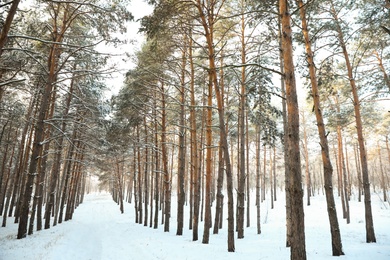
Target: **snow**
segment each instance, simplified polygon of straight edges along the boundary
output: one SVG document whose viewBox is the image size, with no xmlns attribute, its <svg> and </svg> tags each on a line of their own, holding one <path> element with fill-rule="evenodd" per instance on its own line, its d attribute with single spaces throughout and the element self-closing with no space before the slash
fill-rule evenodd
<svg viewBox="0 0 390 260">
<path fill-rule="evenodd" d="M 86 196 L 84 203 L 77 208 L 74 214 L 73 219 L 49 229 L 37 232 L 21 240 L 16 240 L 17 225 L 13 223 L 13 218 L 9 218 L 7 228 L 0 228 L 0 260 L 37 259 L 53 260 L 124 259 L 242 259 L 289 259 L 290 250 L 285 247 L 285 210 L 283 193 L 280 193 L 274 209 L 270 209 L 270 202 L 264 201 L 261 206 L 262 222 L 262 234 L 256 235 L 256 213 L 255 206 L 251 204 L 251 227 L 245 229 L 245 239 L 235 240 L 236 252 L 232 253 L 227 252 L 227 222 L 218 235 L 210 235 L 210 243 L 206 245 L 201 243 L 203 232 L 203 221 L 199 227 L 199 241 L 192 242 L 192 231 L 188 230 L 188 217 L 185 218 L 185 227 L 183 236 L 176 236 L 176 197 L 172 197 L 172 215 L 170 224 L 171 232 L 163 232 L 163 227 L 160 223 L 158 230 L 134 223 L 134 205 L 125 203 L 125 213 L 120 215 L 119 206 L 112 201 L 111 196 L 107 193 L 94 193 Z M 372 194 L 372 206 L 377 243 L 365 244 L 364 204 L 353 197 L 350 203 L 351 213 L 351 223 L 347 224 L 341 216 L 340 199 L 336 197 L 342 240 L 345 255 L 339 259 L 373 259 L 377 260 L 390 259 L 390 208 L 387 202 L 382 202 L 378 194 Z M 305 206 L 306 245 L 307 259 L 334 259 L 331 254 L 330 234 L 325 199 L 322 194 L 311 198 L 311 206 Z"/>
</svg>

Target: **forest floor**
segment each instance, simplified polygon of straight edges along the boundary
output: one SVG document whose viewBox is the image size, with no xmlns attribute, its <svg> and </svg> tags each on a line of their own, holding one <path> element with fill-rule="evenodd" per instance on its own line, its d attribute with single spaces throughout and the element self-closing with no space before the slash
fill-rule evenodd
<svg viewBox="0 0 390 260">
<path fill-rule="evenodd" d="M 200 223 L 199 234 L 199 241 L 192 242 L 192 231 L 188 230 L 188 218 L 185 219 L 184 236 L 176 236 L 176 197 L 172 197 L 172 216 L 170 224 L 170 232 L 164 232 L 161 224 L 157 230 L 134 223 L 134 204 L 125 203 L 125 213 L 120 215 L 119 206 L 112 201 L 111 196 L 107 193 L 95 193 L 87 195 L 84 202 L 75 212 L 72 220 L 43 231 L 36 232 L 32 235 L 22 240 L 16 240 L 17 225 L 13 223 L 13 218 L 8 219 L 8 226 L 0 229 L 0 260 L 34 259 L 59 260 L 113 259 L 117 260 L 124 259 L 211 259 L 215 260 L 242 259 L 289 259 L 289 249 L 285 247 L 285 215 L 284 194 L 280 193 L 274 209 L 270 209 L 270 204 L 268 199 L 261 204 L 261 219 L 262 231 L 261 235 L 257 235 L 256 222 L 256 208 L 251 202 L 251 227 L 245 229 L 245 239 L 235 240 L 236 253 L 227 253 L 227 222 L 218 235 L 211 235 L 209 245 L 202 244 L 203 222 Z M 345 255 L 336 259 L 365 259 L 386 260 L 390 259 L 390 205 L 381 201 L 379 195 L 372 193 L 372 206 L 377 243 L 365 244 L 364 204 L 353 197 L 350 202 L 351 214 L 351 223 L 347 225 L 341 214 L 340 199 L 336 197 L 343 247 Z M 306 248 L 308 259 L 335 259 L 331 254 L 331 241 L 325 199 L 324 195 L 317 195 L 311 198 L 311 206 L 305 206 Z M 225 198 L 225 209 L 227 204 Z"/>
</svg>

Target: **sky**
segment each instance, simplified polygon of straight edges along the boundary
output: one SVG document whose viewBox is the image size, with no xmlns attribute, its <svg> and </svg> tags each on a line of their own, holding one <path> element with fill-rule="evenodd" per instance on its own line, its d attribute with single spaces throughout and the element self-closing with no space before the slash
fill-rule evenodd
<svg viewBox="0 0 390 260">
<path fill-rule="evenodd" d="M 117 47 L 101 45 L 99 48 L 101 51 L 106 52 L 107 48 L 111 53 L 119 55 L 111 58 L 111 64 L 115 64 L 119 71 L 120 72 L 113 73 L 110 78 L 107 78 L 106 82 L 108 89 L 106 92 L 107 98 L 118 93 L 121 87 L 123 86 L 124 76 L 127 71 L 135 66 L 135 65 L 130 57 L 136 53 L 141 48 L 142 44 L 145 40 L 145 36 L 141 33 L 138 32 L 140 24 L 138 20 L 144 16 L 150 14 L 153 10 L 152 6 L 148 5 L 144 0 L 132 0 L 128 8 L 134 17 L 134 21 L 128 23 L 127 30 L 126 34 L 120 35 L 117 36 L 129 42 L 127 44 L 119 45 Z"/>
</svg>

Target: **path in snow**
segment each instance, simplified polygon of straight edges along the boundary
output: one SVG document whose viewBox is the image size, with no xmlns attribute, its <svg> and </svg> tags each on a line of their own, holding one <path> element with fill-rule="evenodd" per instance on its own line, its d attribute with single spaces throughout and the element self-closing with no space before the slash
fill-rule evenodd
<svg viewBox="0 0 390 260">
<path fill-rule="evenodd" d="M 73 219 L 50 229 L 37 232 L 23 240 L 16 240 L 17 226 L 9 219 L 7 228 L 0 228 L 0 260 L 36 259 L 41 260 L 75 260 L 148 259 L 211 259 L 215 260 L 224 259 L 289 259 L 289 249 L 285 248 L 284 206 L 283 201 L 277 201 L 273 210 L 269 209 L 267 202 L 262 203 L 262 235 L 256 235 L 256 225 L 255 208 L 252 204 L 252 226 L 245 230 L 245 239 L 236 240 L 236 253 L 227 253 L 226 229 L 221 230 L 219 235 L 211 235 L 210 244 L 206 245 L 201 243 L 203 231 L 203 222 L 200 223 L 199 236 L 200 241 L 192 242 L 192 231 L 188 231 L 188 220 L 186 216 L 184 233 L 182 237 L 176 236 L 176 209 L 172 207 L 171 232 L 165 233 L 161 224 L 157 230 L 134 223 L 134 211 L 133 204 L 125 204 L 125 214 L 120 214 L 119 207 L 112 200 L 108 193 L 87 195 L 85 201 L 75 212 Z M 370 244 L 365 244 L 364 219 L 364 204 L 351 201 L 351 224 L 347 225 L 343 219 L 339 219 L 345 255 L 339 259 L 365 259 L 386 260 L 390 259 L 390 210 L 374 195 L 373 204 L 375 227 L 378 243 Z M 331 255 L 329 229 L 324 196 L 312 197 L 312 206 L 305 208 L 305 221 L 308 259 L 335 259 Z M 342 209 L 338 208 L 339 216 Z M 284 196 L 280 193 L 279 198 Z"/>
</svg>

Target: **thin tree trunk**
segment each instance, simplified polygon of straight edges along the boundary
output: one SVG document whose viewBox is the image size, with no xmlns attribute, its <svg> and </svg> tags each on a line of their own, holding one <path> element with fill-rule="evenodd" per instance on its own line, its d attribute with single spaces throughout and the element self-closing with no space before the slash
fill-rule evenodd
<svg viewBox="0 0 390 260">
<path fill-rule="evenodd" d="M 184 186 L 185 178 L 185 156 L 186 152 L 185 141 L 185 137 L 186 133 L 185 128 L 185 82 L 185 68 L 187 59 L 186 54 L 187 50 L 185 48 L 182 53 L 181 83 L 180 92 L 180 105 L 179 128 L 179 143 L 178 160 L 179 158 L 178 167 L 178 196 L 177 200 L 178 205 L 177 212 L 177 230 L 176 235 L 183 235 L 184 217 L 185 192 Z M 186 44 L 187 40 L 185 35 L 184 41 Z"/>
<path fill-rule="evenodd" d="M 354 145 L 354 149 L 355 165 L 357 174 L 358 182 L 358 202 L 361 202 L 362 188 L 362 182 L 360 166 L 360 162 L 357 149 L 356 144 Z"/>
<path fill-rule="evenodd" d="M 337 129 L 337 135 L 338 149 L 336 154 L 336 149 L 335 152 L 335 156 L 337 159 L 338 168 L 337 166 L 338 177 L 339 191 L 341 198 L 342 207 L 343 213 L 343 218 L 346 219 L 347 217 L 346 205 L 344 193 L 343 176 L 343 164 L 344 166 L 343 157 L 342 139 L 341 132 L 341 128 L 338 124 Z"/>
<path fill-rule="evenodd" d="M 260 206 L 261 202 L 260 201 L 260 191 L 261 185 L 260 187 L 261 169 L 261 163 L 260 152 L 261 154 L 260 147 L 261 147 L 260 140 L 261 137 L 260 132 L 260 126 L 256 124 L 256 203 L 257 223 L 257 234 L 261 234 L 261 225 Z"/>
<path fill-rule="evenodd" d="M 360 102 L 359 98 L 356 84 L 355 79 L 353 75 L 353 69 L 349 59 L 349 55 L 347 51 L 346 45 L 344 40 L 344 36 L 340 26 L 339 21 L 336 10 L 333 5 L 333 1 L 331 1 L 332 7 L 331 5 L 332 14 L 336 23 L 337 27 L 338 37 L 339 43 L 345 58 L 346 66 L 348 73 L 348 77 L 350 82 L 351 90 L 353 96 L 356 125 L 359 147 L 359 151 L 361 163 L 362 171 L 363 182 L 364 196 L 365 212 L 366 232 L 366 243 L 375 243 L 376 241 L 373 220 L 371 203 L 371 199 L 370 184 L 368 167 L 367 156 L 364 139 L 363 132 L 363 127 L 361 115 L 360 110 Z"/>
<path fill-rule="evenodd" d="M 205 215 L 204 228 L 202 244 L 209 244 L 209 240 L 211 221 L 211 197 L 210 199 L 211 194 L 212 168 L 211 170 L 212 160 L 212 128 L 211 130 L 212 124 L 212 97 L 213 99 L 212 91 L 212 87 L 211 74 L 209 73 L 208 95 L 206 125 L 206 185 L 205 190 L 206 194 L 205 199 Z"/>
<path fill-rule="evenodd" d="M 378 65 L 383 74 L 383 76 L 385 83 L 389 90 L 390 92 L 390 79 L 383 64 L 383 62 L 382 58 L 376 50 L 374 52 L 374 56 L 376 57 L 378 61 Z"/>
<path fill-rule="evenodd" d="M 223 220 L 222 215 L 223 217 L 223 202 L 224 196 L 222 192 L 223 187 L 224 175 L 224 162 L 221 137 L 220 139 L 219 137 L 218 156 L 218 166 L 217 187 L 217 197 L 215 213 L 215 218 L 214 225 L 213 234 L 218 234 L 220 229 L 222 228 Z M 224 102 L 224 75 L 223 70 L 220 70 L 220 81 L 222 93 L 222 98 Z M 221 53 L 221 67 L 223 67 L 223 53 Z"/>
<path fill-rule="evenodd" d="M 160 184 L 159 180 L 160 176 L 160 163 L 159 148 L 158 137 L 157 106 L 157 100 L 156 102 L 157 96 L 155 91 L 154 96 L 155 94 L 154 103 L 154 112 L 153 110 L 154 118 L 154 124 L 155 130 L 154 128 L 155 133 L 154 138 L 154 142 L 155 149 L 154 147 L 155 153 L 154 151 L 155 163 L 155 188 L 154 192 L 155 196 L 155 208 L 154 219 L 153 228 L 156 229 L 158 228 L 158 224 L 159 204 Z"/>
<path fill-rule="evenodd" d="M 289 186 L 290 186 L 289 172 L 288 159 L 288 152 L 287 154 L 288 149 L 287 134 L 288 130 L 287 119 L 287 113 L 286 94 L 285 81 L 282 75 L 281 80 L 281 93 L 283 97 L 282 102 L 283 131 L 284 135 L 283 134 L 284 156 L 284 167 L 285 183 L 286 217 L 286 247 L 291 247 L 291 221 L 292 223 L 291 214 L 291 198 Z M 281 17 L 279 14 L 278 19 L 278 31 L 280 55 L 279 60 L 280 58 L 280 70 L 283 76 L 284 75 L 284 66 L 282 46 L 282 28 Z"/>
<path fill-rule="evenodd" d="M 137 143 L 137 171 L 138 191 L 138 215 L 139 213 L 138 222 L 136 223 L 142 224 L 143 222 L 143 181 L 142 166 L 141 149 L 140 130 L 140 125 L 136 125 Z"/>
<path fill-rule="evenodd" d="M 275 208 L 274 207 L 273 188 L 273 168 L 274 162 L 272 157 L 272 153 L 273 149 L 272 150 L 270 146 L 269 158 L 270 162 L 270 175 L 269 173 L 270 181 L 270 191 L 271 209 Z"/>
<path fill-rule="evenodd" d="M 303 145 L 304 149 L 305 165 L 305 179 L 306 183 L 307 199 L 307 205 L 310 206 L 311 189 L 310 182 L 311 182 L 310 177 L 309 164 L 309 160 L 308 143 L 307 138 L 306 123 L 305 114 L 306 113 L 302 112 L 302 116 L 303 134 L 304 141 Z"/>
<path fill-rule="evenodd" d="M 25 151 L 26 137 L 27 137 L 29 128 L 31 129 L 30 131 L 31 133 L 33 128 L 30 119 L 33 112 L 37 99 L 38 91 L 35 91 L 34 95 L 30 102 L 28 110 L 26 116 L 26 122 L 23 128 L 21 135 L 21 140 L 19 144 L 18 150 L 17 161 L 14 171 L 14 179 L 13 183 L 14 187 L 12 193 L 12 197 L 9 208 L 8 217 L 11 217 L 16 199 L 18 195 L 19 188 L 20 184 L 20 181 L 23 177 L 24 168 L 26 164 L 24 163 L 25 159 Z M 29 144 L 29 138 L 27 138 L 27 143 Z M 26 149 L 28 151 L 29 151 L 29 149 Z M 26 158 L 28 157 L 26 154 Z"/>
<path fill-rule="evenodd" d="M 387 200 L 387 194 L 386 185 L 385 176 L 383 168 L 381 150 L 381 146 L 380 148 L 379 141 L 377 145 L 378 154 L 380 165 L 381 180 L 381 184 L 383 193 L 383 201 L 386 202 Z"/>
<path fill-rule="evenodd" d="M 320 104 L 320 97 L 318 89 L 318 84 L 315 72 L 314 55 L 311 49 L 311 43 L 308 31 L 306 19 L 306 11 L 304 7 L 303 2 L 301 0 L 297 1 L 300 10 L 300 14 L 302 23 L 302 30 L 305 41 L 306 55 L 309 67 L 310 77 L 312 89 L 312 95 L 314 103 L 314 109 L 316 117 L 318 131 L 320 139 L 322 161 L 323 163 L 323 173 L 325 185 L 324 184 L 327 204 L 327 209 L 331 233 L 332 255 L 337 256 L 344 255 L 342 248 L 342 244 L 334 198 L 332 180 L 333 168 L 330 160 L 330 156 L 328 142 Z"/>
<path fill-rule="evenodd" d="M 167 144 L 166 135 L 167 131 L 166 120 L 166 106 L 165 95 L 164 82 L 161 82 L 162 100 L 162 106 L 161 133 L 162 160 L 163 165 L 164 187 L 164 232 L 169 232 L 170 215 L 171 205 L 171 184 L 170 175 L 168 169 L 168 163 L 167 150 L 166 146 Z"/>
<path fill-rule="evenodd" d="M 204 12 L 203 5 L 200 0 L 197 0 L 197 7 L 198 11 L 205 34 L 207 45 L 209 57 L 209 67 L 217 101 L 218 107 L 219 125 L 219 129 L 221 132 L 226 169 L 227 181 L 228 207 L 228 252 L 235 252 L 234 237 L 234 210 L 233 187 L 233 180 L 228 146 L 227 135 L 225 128 L 224 109 L 222 99 L 221 92 L 216 72 L 215 59 L 215 52 L 213 40 L 213 34 L 214 30 L 213 27 L 215 18 L 213 13 L 207 15 L 207 19 Z"/>
<path fill-rule="evenodd" d="M 144 211 L 145 209 L 144 216 L 144 226 L 148 226 L 148 221 L 149 211 L 148 213 L 149 204 L 148 206 L 149 200 L 149 150 L 148 145 L 149 147 L 148 138 L 148 133 L 146 120 L 146 116 L 144 116 L 144 121 L 143 119 L 144 125 L 145 144 L 144 153 L 144 194 L 145 192 L 144 199 Z"/>
<path fill-rule="evenodd" d="M 249 161 L 249 125 L 248 112 L 247 110 L 245 114 L 246 126 L 246 131 L 247 135 L 246 142 L 246 167 L 247 171 L 246 176 L 246 197 L 247 205 L 246 209 L 247 215 L 246 214 L 247 225 L 245 226 L 250 227 L 250 196 L 251 198 L 250 189 L 250 173 L 249 168 L 250 170 Z"/>
<path fill-rule="evenodd" d="M 42 152 L 44 142 L 44 128 L 46 116 L 46 112 L 50 105 L 52 92 L 56 76 L 57 62 L 59 55 L 59 51 L 58 45 L 54 44 L 53 45 L 50 50 L 48 66 L 49 68 L 49 72 L 48 79 L 44 88 L 41 100 L 39 107 L 39 112 L 37 122 L 35 126 L 34 141 L 32 150 L 31 155 L 30 163 L 27 176 L 27 180 L 22 201 L 21 208 L 19 225 L 17 238 L 20 239 L 26 237 L 27 231 L 28 218 L 29 210 L 29 204 L 30 204 L 34 181 L 37 171 L 39 156 Z M 58 37 L 56 39 L 57 43 L 62 41 L 62 35 Z"/>
<path fill-rule="evenodd" d="M 244 238 L 244 232 L 245 198 L 245 187 L 246 175 L 245 162 L 246 164 L 245 155 L 245 145 L 246 141 L 245 128 L 245 116 L 246 94 L 246 67 L 242 65 L 241 72 L 240 101 L 239 138 L 239 167 L 237 197 L 237 238 L 239 239 Z M 245 31 L 245 23 L 244 14 L 241 14 L 241 36 L 240 34 L 241 42 L 241 63 L 246 65 L 246 54 Z"/>
</svg>

